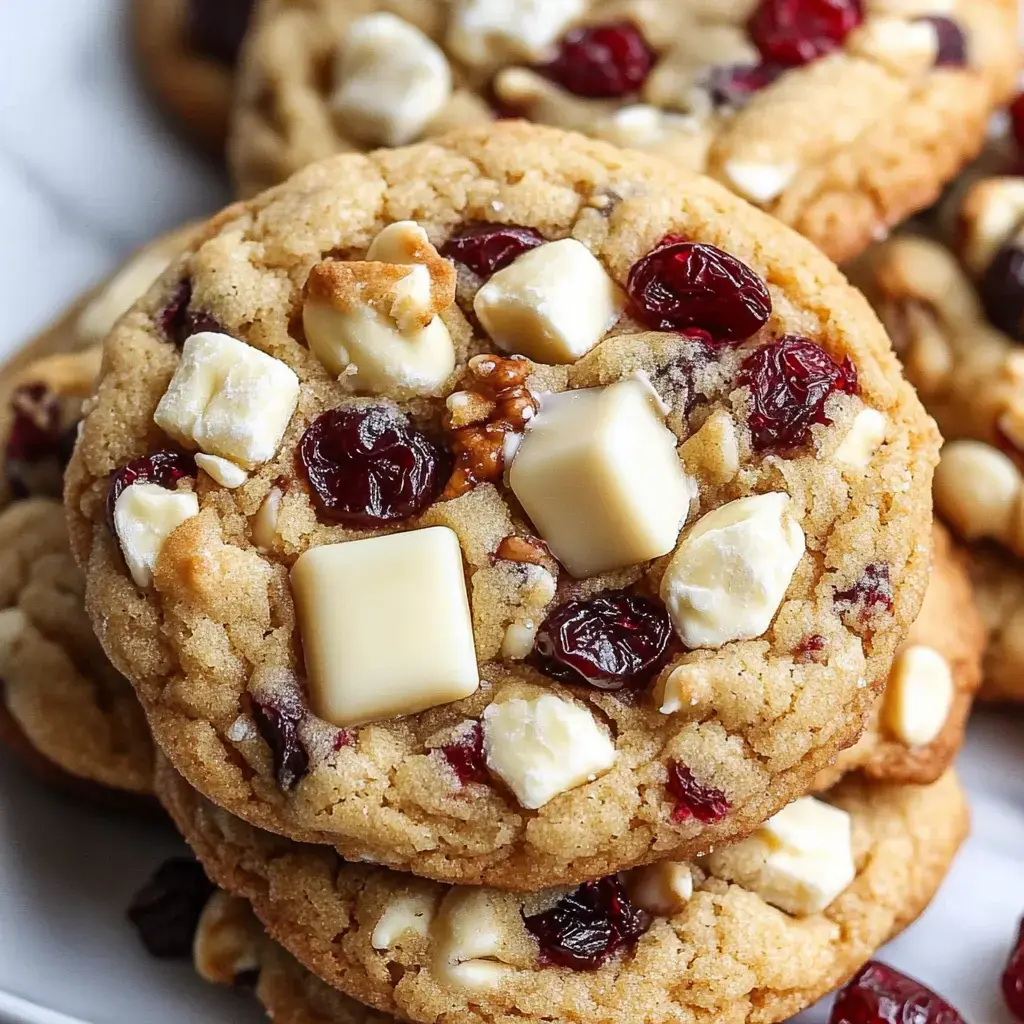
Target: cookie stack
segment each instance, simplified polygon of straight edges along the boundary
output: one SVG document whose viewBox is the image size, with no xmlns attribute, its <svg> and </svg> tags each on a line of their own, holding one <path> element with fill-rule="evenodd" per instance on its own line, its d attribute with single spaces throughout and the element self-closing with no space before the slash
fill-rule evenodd
<svg viewBox="0 0 1024 1024">
<path fill-rule="evenodd" d="M 243 55 L 230 153 L 243 201 L 158 243 L 55 329 L 9 374 L 0 642 L 4 732 L 51 771 L 164 807 L 199 859 L 162 870 L 131 910 L 149 945 L 161 955 L 192 944 L 201 975 L 227 985 L 252 981 L 271 1018 L 298 1022 L 554 1020 L 783 1021 L 848 982 L 835 1013 L 883 999 L 956 1012 L 871 957 L 930 903 L 967 831 L 966 801 L 951 768 L 981 676 L 985 638 L 963 556 L 930 513 L 940 438 L 914 384 L 949 438 L 935 499 L 960 534 L 1014 545 L 1020 490 L 1010 341 L 974 346 L 958 328 L 968 316 L 1021 336 L 1020 180 L 981 183 L 964 199 L 965 262 L 982 286 L 983 306 L 936 243 L 899 238 L 872 255 L 865 275 L 910 379 L 872 308 L 814 243 L 840 259 L 930 200 L 981 144 L 989 111 L 1008 96 L 1019 61 L 1011 3 L 829 3 L 794 21 L 784 3 L 463 3 L 284 0 L 259 5 Z M 982 584 L 1010 659 L 1014 597 Z M 556 127 L 493 121 L 490 101 Z M 183 4 L 151 5 L 181 26 Z M 962 475 L 981 474 L 968 507 Z"/>
</svg>

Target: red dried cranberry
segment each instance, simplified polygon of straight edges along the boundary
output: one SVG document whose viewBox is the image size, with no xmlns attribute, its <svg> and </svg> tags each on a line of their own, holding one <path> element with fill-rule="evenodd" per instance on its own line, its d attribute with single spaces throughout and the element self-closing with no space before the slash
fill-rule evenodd
<svg viewBox="0 0 1024 1024">
<path fill-rule="evenodd" d="M 930 23 L 935 30 L 937 42 L 937 49 L 934 67 L 964 67 L 967 63 L 967 41 L 963 30 L 957 21 L 946 17 L 937 15 L 918 18 L 914 21 Z"/>
<path fill-rule="evenodd" d="M 1015 1017 L 1020 1021 L 1024 1022 L 1024 920 L 1022 920 L 1020 926 L 1016 945 L 1012 951 L 1001 979 L 1002 990 L 1007 1005 Z"/>
<path fill-rule="evenodd" d="M 999 250 L 987 268 L 978 284 L 979 293 L 988 319 L 994 326 L 1016 340 L 1024 340 L 1024 250 L 1010 245 Z"/>
<path fill-rule="evenodd" d="M 207 878 L 200 864 L 192 858 L 176 857 L 163 863 L 134 897 L 127 911 L 127 916 L 137 930 L 141 941 L 151 955 L 160 958 L 188 958 L 191 954 L 194 935 L 204 906 L 214 891 L 214 886 Z"/>
<path fill-rule="evenodd" d="M 235 64 L 246 30 L 254 0 L 189 0 L 188 11 L 187 36 L 193 48 L 203 55 L 230 66 Z"/>
<path fill-rule="evenodd" d="M 893 593 L 888 564 L 872 563 L 867 565 L 861 577 L 851 588 L 834 594 L 834 606 L 841 616 L 854 618 L 857 624 L 863 626 L 878 612 L 888 613 L 893 609 Z"/>
<path fill-rule="evenodd" d="M 638 28 L 630 22 L 620 22 L 580 27 L 569 31 L 561 40 L 558 54 L 553 61 L 540 69 L 545 75 L 575 95 L 591 98 L 619 98 L 635 92 L 643 85 L 655 62 L 655 55 Z"/>
<path fill-rule="evenodd" d="M 696 328 L 706 331 L 718 342 L 736 342 L 751 337 L 765 324 L 772 310 L 771 297 L 763 280 L 738 259 L 711 244 L 673 240 L 676 236 L 671 236 L 661 245 L 635 263 L 628 276 L 627 289 L 640 319 L 652 329 L 681 330 Z"/>
<path fill-rule="evenodd" d="M 821 663 L 825 660 L 823 656 L 827 645 L 826 638 L 819 634 L 811 634 L 801 641 L 794 650 L 793 655 L 794 662 L 798 664 Z"/>
<path fill-rule="evenodd" d="M 920 983 L 881 963 L 869 961 L 837 994 L 829 1019 L 829 1024 L 964 1024 L 963 1018 L 953 1007 Z"/>
<path fill-rule="evenodd" d="M 672 816 L 672 821 L 679 822 L 694 818 L 705 824 L 713 824 L 721 820 L 728 814 L 731 806 L 724 793 L 712 786 L 699 782 L 688 767 L 679 761 L 671 760 L 668 764 L 667 790 L 677 803 Z"/>
<path fill-rule="evenodd" d="M 524 917 L 525 926 L 540 942 L 542 962 L 582 970 L 595 970 L 620 950 L 632 948 L 651 923 L 650 916 L 643 911 L 633 907 L 621 882 L 615 875 L 597 881 L 586 883 L 564 897 L 548 911 Z"/>
<path fill-rule="evenodd" d="M 1012 133 L 1018 148 L 1024 150 L 1024 92 L 1015 98 L 1008 108 Z"/>
<path fill-rule="evenodd" d="M 137 483 L 152 483 L 173 491 L 177 482 L 184 477 L 193 477 L 198 474 L 193 455 L 170 450 L 163 450 L 133 460 L 114 472 L 111 476 L 108 490 L 106 511 L 109 526 L 113 529 L 116 501 L 127 487 Z"/>
<path fill-rule="evenodd" d="M 374 405 L 334 409 L 320 415 L 305 432 L 299 445 L 298 459 L 311 487 L 318 512 L 324 520 L 352 525 L 373 526 L 401 521 L 422 512 L 437 496 L 445 479 L 442 454 L 436 445 L 391 407 Z"/>
<path fill-rule="evenodd" d="M 544 237 L 534 228 L 487 223 L 479 223 L 466 226 L 448 240 L 441 249 L 441 255 L 463 265 L 479 277 L 485 279 L 507 266 L 524 253 L 544 243 Z"/>
<path fill-rule="evenodd" d="M 756 65 L 719 65 L 710 70 L 705 79 L 705 86 L 715 107 L 739 108 L 745 104 L 751 96 L 769 86 L 786 70 L 777 64 L 761 63 Z"/>
<path fill-rule="evenodd" d="M 555 609 L 542 624 L 536 636 L 533 660 L 540 670 L 551 677 L 571 683 L 584 683 L 602 690 L 615 690 L 645 682 L 658 667 L 665 654 L 672 631 L 668 613 L 662 605 L 644 596 L 619 591 L 601 594 L 591 599 L 570 601 Z"/>
<path fill-rule="evenodd" d="M 751 410 L 748 421 L 754 446 L 757 450 L 794 448 L 806 443 L 812 425 L 830 422 L 824 411 L 825 402 L 834 391 L 856 394 L 858 389 L 856 369 L 847 357 L 840 365 L 820 346 L 809 339 L 788 335 L 753 352 L 741 365 L 737 380 L 739 386 L 749 387 L 751 394 Z"/>
<path fill-rule="evenodd" d="M 863 10 L 860 0 L 762 0 L 750 21 L 749 28 L 752 38 L 765 60 L 791 66 L 808 63 L 838 48 L 850 32 L 863 21 Z"/>
<path fill-rule="evenodd" d="M 441 753 L 463 786 L 471 782 L 484 783 L 489 782 L 483 743 L 483 732 L 480 724 L 475 722 L 454 740 L 440 748 Z"/>
<path fill-rule="evenodd" d="M 259 732 L 271 749 L 276 780 L 283 790 L 292 790 L 309 770 L 309 754 L 299 735 L 299 728 L 307 712 L 296 697 L 282 696 L 275 698 L 252 699 L 252 713 Z"/>
<path fill-rule="evenodd" d="M 12 393 L 10 402 L 13 420 L 6 448 L 6 458 L 27 462 L 34 462 L 56 456 L 61 420 L 60 404 L 54 393 L 43 383 L 31 383 L 19 386 Z"/>
<path fill-rule="evenodd" d="M 352 733 L 347 729 L 340 729 L 336 734 L 332 743 L 333 752 L 337 752 L 344 748 L 352 745 L 353 739 Z"/>
<path fill-rule="evenodd" d="M 223 333 L 225 327 L 214 317 L 203 310 L 191 310 L 192 284 L 191 279 L 185 279 L 178 284 L 167 303 L 158 315 L 158 322 L 164 335 L 179 347 L 193 334 L 208 331 Z"/>
</svg>

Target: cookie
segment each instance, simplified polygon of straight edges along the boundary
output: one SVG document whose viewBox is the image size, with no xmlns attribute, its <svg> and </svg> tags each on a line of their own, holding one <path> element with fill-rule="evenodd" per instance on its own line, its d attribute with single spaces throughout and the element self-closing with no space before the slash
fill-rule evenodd
<svg viewBox="0 0 1024 1024">
<path fill-rule="evenodd" d="M 596 876 L 670 854 L 689 855 L 746 834 L 795 796 L 860 733 L 924 593 L 930 544 L 930 480 L 937 439 L 866 303 L 811 244 L 714 184 L 650 157 L 547 128 L 509 123 L 402 150 L 334 157 L 259 199 L 227 209 L 106 340 L 103 375 L 67 477 L 73 546 L 89 577 L 88 609 L 109 656 L 134 683 L 161 748 L 207 797 L 256 825 L 444 880 L 533 888 Z"/>
<path fill-rule="evenodd" d="M 995 701 L 1024 701 L 1024 617 L 1021 612 L 1024 602 L 1024 562 L 994 546 L 980 545 L 971 554 L 971 573 L 979 608 L 990 634 L 984 661 L 984 681 L 980 696 L 984 699 Z"/>
<path fill-rule="evenodd" d="M 929 787 L 887 786 L 855 778 L 843 782 L 823 801 L 804 797 L 749 839 L 694 863 L 663 863 L 581 886 L 525 896 L 487 889 L 444 886 L 369 866 L 345 863 L 323 846 L 304 846 L 246 825 L 205 801 L 164 763 L 157 768 L 157 792 L 216 883 L 249 900 L 272 936 L 329 985 L 379 1010 L 413 1021 L 551 1020 L 782 1021 L 808 1006 L 854 973 L 884 942 L 915 919 L 935 894 L 968 827 L 965 800 L 952 773 Z"/>
<path fill-rule="evenodd" d="M 989 113 L 1012 93 L 1019 60 L 1014 0 L 867 0 L 757 0 L 650 2 L 643 0 L 455 0 L 269 0 L 259 5 L 242 65 L 228 155 L 241 193 L 250 196 L 311 162 L 341 151 L 406 144 L 447 129 L 513 115 L 593 135 L 617 144 L 660 152 L 679 166 L 709 174 L 810 237 L 835 260 L 850 258 L 911 213 L 932 203 L 941 188 L 982 146 Z"/>
<path fill-rule="evenodd" d="M 220 152 L 224 147 L 233 95 L 235 68 L 254 0 L 133 0 L 132 29 L 138 69 L 150 90 L 163 108 L 198 141 L 211 150 Z"/>
</svg>

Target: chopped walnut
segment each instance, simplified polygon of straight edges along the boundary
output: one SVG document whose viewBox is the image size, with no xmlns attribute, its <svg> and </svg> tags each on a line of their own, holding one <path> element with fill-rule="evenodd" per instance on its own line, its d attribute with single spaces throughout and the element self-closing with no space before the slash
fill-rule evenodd
<svg viewBox="0 0 1024 1024">
<path fill-rule="evenodd" d="M 540 565 L 544 565 L 551 559 L 545 544 L 533 539 L 511 535 L 504 538 L 499 545 L 495 555 L 499 559 Z"/>
</svg>

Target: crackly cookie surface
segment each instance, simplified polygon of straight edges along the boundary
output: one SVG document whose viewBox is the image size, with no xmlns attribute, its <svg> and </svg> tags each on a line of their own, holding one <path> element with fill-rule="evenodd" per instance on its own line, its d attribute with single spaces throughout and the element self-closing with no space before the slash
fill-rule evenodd
<svg viewBox="0 0 1024 1024">
<path fill-rule="evenodd" d="M 239 188 L 247 195 L 280 181 L 307 163 L 340 151 L 406 144 L 454 127 L 514 115 L 666 155 L 679 166 L 708 173 L 801 231 L 837 260 L 851 257 L 897 222 L 933 201 L 942 185 L 982 146 L 989 112 L 1012 91 L 1019 60 L 1013 0 L 771 0 L 649 2 L 645 0 L 454 0 L 266 0 L 257 10 L 241 71 L 229 153 Z"/>
<path fill-rule="evenodd" d="M 252 828 L 205 801 L 165 764 L 157 768 L 158 793 L 215 882 L 248 899 L 272 936 L 328 984 L 380 1010 L 418 1021 L 543 1019 L 766 1022 L 785 1020 L 849 977 L 882 944 L 912 921 L 931 900 L 967 830 L 967 811 L 958 783 L 951 773 L 929 787 L 889 786 L 851 777 L 822 800 L 802 797 L 747 840 L 693 863 L 662 863 L 580 886 L 524 896 L 488 889 L 444 886 L 378 868 L 345 863 L 325 847 L 302 845 Z"/>
<path fill-rule="evenodd" d="M 211 149 L 221 151 L 226 137 L 234 87 L 235 68 L 254 0 L 133 0 L 132 26 L 138 69 L 159 103 L 199 141 Z"/>
<path fill-rule="evenodd" d="M 74 547 L 89 576 L 88 608 L 109 656 L 134 682 L 159 742 L 191 782 L 216 802 L 255 824 L 429 876 L 523 888 L 588 877 L 744 835 L 808 785 L 818 770 L 856 740 L 924 593 L 930 542 L 930 477 L 937 439 L 865 302 L 809 243 L 711 183 L 644 156 L 545 128 L 510 124 L 397 151 L 335 157 L 258 200 L 229 208 L 108 338 L 96 403 L 85 420 L 67 482 Z"/>
</svg>

